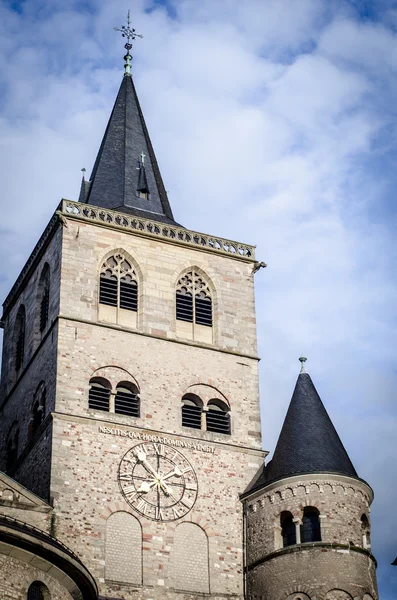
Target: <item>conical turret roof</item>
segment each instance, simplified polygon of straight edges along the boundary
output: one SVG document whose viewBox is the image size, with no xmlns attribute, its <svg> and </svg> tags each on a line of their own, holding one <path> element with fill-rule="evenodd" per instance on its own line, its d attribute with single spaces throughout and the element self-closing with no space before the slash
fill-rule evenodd
<svg viewBox="0 0 397 600">
<path fill-rule="evenodd" d="M 84 186 L 84 194 L 80 196 L 86 203 L 168 223 L 175 224 L 172 212 L 139 102 L 131 75 L 125 73 L 96 159 L 90 179 Z M 143 180 L 147 189 L 142 190 Z"/>
<path fill-rule="evenodd" d="M 251 492 L 273 481 L 300 474 L 319 473 L 333 473 L 358 478 L 357 473 L 323 404 L 309 374 L 304 372 L 299 374 L 295 388 L 272 460 L 265 466 L 261 470 L 245 492 Z"/>
</svg>

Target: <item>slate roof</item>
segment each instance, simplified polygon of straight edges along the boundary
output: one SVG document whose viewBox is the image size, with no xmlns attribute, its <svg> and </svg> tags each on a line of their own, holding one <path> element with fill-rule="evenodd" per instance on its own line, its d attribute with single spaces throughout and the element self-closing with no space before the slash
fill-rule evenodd
<svg viewBox="0 0 397 600">
<path fill-rule="evenodd" d="M 143 217 L 171 224 L 176 224 L 172 212 L 136 92 L 131 75 L 124 74 L 123 78 L 93 169 L 89 182 L 82 182 L 80 200 L 86 203 Z M 148 198 L 140 197 L 139 192 L 145 185 L 149 191 Z M 145 156 L 143 163 L 141 159 L 142 151 Z"/>
<path fill-rule="evenodd" d="M 325 472 L 332 473 L 358 478 L 356 471 L 320 398 L 310 377 L 307 373 L 301 373 L 298 378 L 282 429 L 280 434 L 272 460 L 266 465 L 262 467 L 243 494 L 250 493 L 272 482 L 283 478 L 300 474 Z"/>
</svg>

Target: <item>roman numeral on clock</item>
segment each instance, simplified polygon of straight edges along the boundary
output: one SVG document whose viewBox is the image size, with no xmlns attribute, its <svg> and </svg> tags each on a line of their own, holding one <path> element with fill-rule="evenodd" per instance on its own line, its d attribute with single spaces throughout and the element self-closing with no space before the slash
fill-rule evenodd
<svg viewBox="0 0 397 600">
<path fill-rule="evenodd" d="M 156 453 L 157 453 L 158 456 L 164 456 L 165 454 L 165 448 L 163 444 L 158 444 L 154 443 L 153 445 Z"/>
<path fill-rule="evenodd" d="M 155 515 L 155 519 L 160 521 L 164 519 L 163 513 L 161 508 L 157 506 L 156 505 Z"/>
</svg>

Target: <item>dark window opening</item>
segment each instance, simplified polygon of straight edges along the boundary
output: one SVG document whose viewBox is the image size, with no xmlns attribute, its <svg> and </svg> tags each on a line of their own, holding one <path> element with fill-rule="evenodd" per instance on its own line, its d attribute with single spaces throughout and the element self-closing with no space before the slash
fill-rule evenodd
<svg viewBox="0 0 397 600">
<path fill-rule="evenodd" d="M 193 322 L 193 299 L 190 294 L 186 293 L 176 292 L 176 319 L 189 322 Z"/>
<path fill-rule="evenodd" d="M 296 544 L 296 527 L 291 513 L 287 511 L 283 511 L 280 516 L 281 531 L 283 542 L 283 547 L 291 546 Z"/>
<path fill-rule="evenodd" d="M 91 385 L 89 392 L 89 397 L 88 404 L 89 408 L 97 410 L 105 411 L 109 411 L 110 389 L 106 387 L 101 382 L 93 381 Z"/>
<path fill-rule="evenodd" d="M 15 362 L 15 370 L 18 371 L 22 366 L 24 361 L 25 345 L 25 308 L 22 304 L 18 310 L 15 325 Z"/>
<path fill-rule="evenodd" d="M 312 507 L 305 507 L 302 521 L 302 525 L 300 526 L 301 536 L 301 543 L 321 541 L 321 530 L 320 525 L 319 512 L 316 508 Z"/>
<path fill-rule="evenodd" d="M 101 273 L 100 282 L 100 292 L 99 301 L 100 303 L 112 306 L 117 306 L 117 292 L 118 282 L 116 277 L 108 277 Z"/>
<path fill-rule="evenodd" d="M 214 401 L 210 401 L 208 405 L 208 409 L 206 413 L 206 427 L 207 431 L 215 432 L 230 435 L 231 431 L 230 424 L 230 417 L 229 410 L 220 402 L 215 403 Z"/>
<path fill-rule="evenodd" d="M 189 394 L 182 399 L 183 404 L 182 407 L 182 426 L 195 429 L 201 429 L 202 425 L 202 404 L 200 398 L 191 394 Z"/>
<path fill-rule="evenodd" d="M 130 389 L 129 384 L 122 383 L 117 386 L 115 400 L 115 413 L 126 415 L 136 418 L 140 418 L 140 400 L 137 389 Z"/>
<path fill-rule="evenodd" d="M 137 286 L 137 282 L 132 280 L 127 280 L 127 278 L 123 278 L 120 282 L 120 308 L 123 308 L 127 310 L 137 311 L 138 300 L 138 296 L 137 292 L 138 290 Z"/>
<path fill-rule="evenodd" d="M 361 527 L 362 535 L 363 547 L 366 548 L 370 548 L 371 545 L 370 540 L 370 527 L 369 522 L 367 517 L 364 513 L 361 517 Z"/>
<path fill-rule="evenodd" d="M 210 327 L 212 327 L 212 303 L 211 298 L 207 297 L 196 296 L 195 301 L 195 322 L 198 324 Z"/>
<path fill-rule="evenodd" d="M 40 332 L 44 331 L 47 325 L 49 316 L 50 285 L 50 276 L 49 267 L 47 263 L 43 269 L 40 283 L 41 293 L 40 308 L 39 306 L 40 314 Z"/>
<path fill-rule="evenodd" d="M 190 271 L 180 278 L 177 285 L 176 298 L 176 319 L 201 325 L 212 327 L 213 323 L 212 308 L 212 302 L 211 295 L 208 284 L 194 271 Z"/>
<path fill-rule="evenodd" d="M 46 389 L 43 381 L 39 386 L 35 394 L 32 408 L 31 419 L 28 435 L 28 440 L 32 439 L 34 435 L 44 420 L 45 415 L 46 393 Z"/>
<path fill-rule="evenodd" d="M 132 265 L 126 260 L 122 254 L 117 254 L 108 258 L 103 265 L 100 277 L 99 302 L 106 305 L 118 307 L 126 310 L 137 311 L 138 307 L 138 285 L 135 272 L 132 268 Z"/>
<path fill-rule="evenodd" d="M 51 600 L 51 595 L 46 585 L 38 581 L 34 581 L 29 587 L 27 594 L 27 600 Z"/>
</svg>

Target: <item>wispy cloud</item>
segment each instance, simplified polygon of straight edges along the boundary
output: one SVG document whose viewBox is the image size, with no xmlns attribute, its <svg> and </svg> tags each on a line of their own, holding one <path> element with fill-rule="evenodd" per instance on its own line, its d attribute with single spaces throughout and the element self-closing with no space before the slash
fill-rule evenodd
<svg viewBox="0 0 397 600">
<path fill-rule="evenodd" d="M 134 2 L 134 26 L 146 36 L 135 49 L 134 76 L 177 220 L 190 227 L 258 244 L 258 256 L 270 265 L 256 276 L 264 444 L 272 451 L 294 386 L 300 354 L 309 356 L 308 368 L 360 475 L 374 486 L 373 537 L 382 600 L 394 599 L 397 575 L 389 565 L 397 551 L 396 528 L 395 434 L 397 422 L 394 398 L 396 331 L 395 222 L 397 87 L 397 12 L 390 2 L 333 2 L 317 0 L 245 0 L 182 0 L 166 3 Z M 0 159 L 2 167 L 2 232 L 0 250 L 7 268 L 0 286 L 4 297 L 61 196 L 77 199 L 81 167 L 91 168 L 119 83 L 122 64 L 120 44 L 111 27 L 121 23 L 130 2 L 31 1 L 18 3 L 3 2 L 0 7 Z"/>
</svg>

